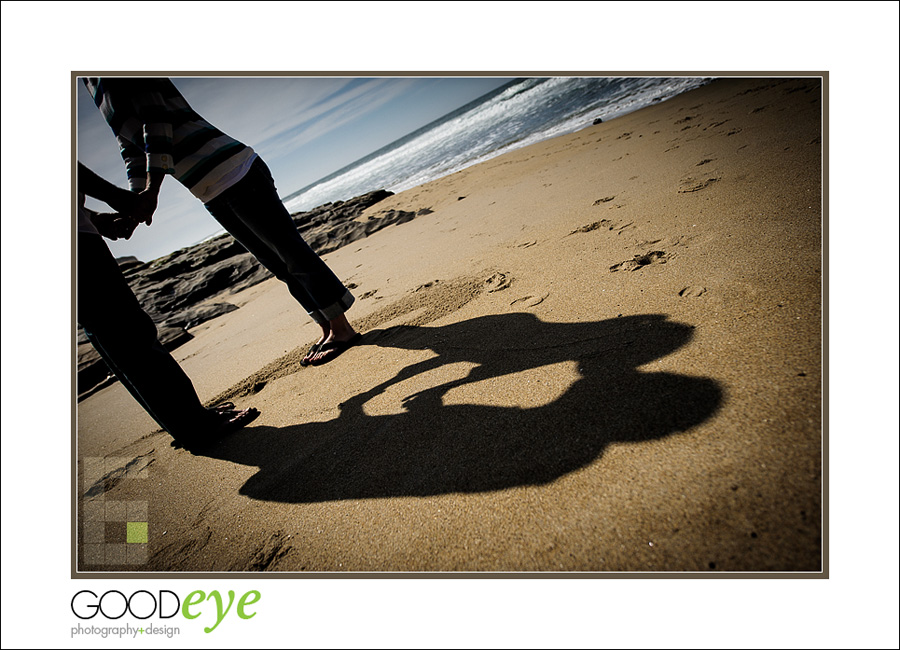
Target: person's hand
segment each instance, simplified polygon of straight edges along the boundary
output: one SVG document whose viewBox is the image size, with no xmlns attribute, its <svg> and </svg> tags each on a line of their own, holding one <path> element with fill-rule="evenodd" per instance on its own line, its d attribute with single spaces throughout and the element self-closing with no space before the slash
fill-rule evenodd
<svg viewBox="0 0 900 650">
<path fill-rule="evenodd" d="M 156 209 L 158 201 L 158 192 L 151 189 L 147 189 L 137 194 L 137 200 L 134 206 L 128 213 L 138 222 L 150 225 L 152 221 L 152 217 Z"/>
<path fill-rule="evenodd" d="M 129 213 L 135 220 L 150 225 L 152 221 L 152 217 L 157 207 L 158 199 L 160 190 L 165 174 L 157 170 L 149 171 L 146 188 L 138 194 L 138 200 L 135 206 Z"/>
<path fill-rule="evenodd" d="M 131 217 L 117 213 L 94 213 L 90 218 L 100 234 L 105 237 L 114 241 L 120 238 L 129 239 L 139 223 Z"/>
<path fill-rule="evenodd" d="M 138 209 L 140 201 L 140 194 L 132 191 L 116 187 L 112 190 L 102 199 L 117 213 L 124 215 L 131 215 Z"/>
</svg>

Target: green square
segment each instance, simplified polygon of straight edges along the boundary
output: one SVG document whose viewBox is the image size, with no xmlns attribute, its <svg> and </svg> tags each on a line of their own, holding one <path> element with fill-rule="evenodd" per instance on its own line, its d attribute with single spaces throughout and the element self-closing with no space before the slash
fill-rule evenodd
<svg viewBox="0 0 900 650">
<path fill-rule="evenodd" d="M 126 537 L 126 542 L 130 544 L 133 543 L 148 543 L 148 522 L 127 522 Z"/>
</svg>

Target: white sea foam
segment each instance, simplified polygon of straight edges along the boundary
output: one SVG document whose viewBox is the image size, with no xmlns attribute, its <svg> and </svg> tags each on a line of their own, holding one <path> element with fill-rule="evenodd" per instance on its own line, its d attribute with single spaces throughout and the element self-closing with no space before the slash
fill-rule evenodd
<svg viewBox="0 0 900 650">
<path fill-rule="evenodd" d="M 331 201 L 344 200 L 379 188 L 399 192 L 455 172 L 509 151 L 589 126 L 597 117 L 607 121 L 702 85 L 705 80 L 694 78 L 584 78 L 559 77 L 525 79 L 487 97 L 464 110 L 453 113 L 413 136 L 401 139 L 375 156 L 362 161 L 287 198 L 285 204 L 291 212 L 306 210 Z"/>
</svg>

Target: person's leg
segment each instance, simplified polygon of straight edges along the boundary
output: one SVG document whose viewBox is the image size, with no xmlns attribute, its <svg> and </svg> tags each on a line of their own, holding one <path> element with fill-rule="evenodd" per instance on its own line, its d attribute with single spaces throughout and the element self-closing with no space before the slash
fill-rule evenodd
<svg viewBox="0 0 900 650">
<path fill-rule="evenodd" d="M 334 341 L 347 341 L 357 335 L 344 314 L 354 302 L 354 298 L 318 254 L 314 252 L 302 238 L 280 199 L 268 168 L 261 159 L 257 159 L 245 177 L 239 182 L 205 205 L 209 212 L 274 275 L 286 283 L 290 292 L 322 329 L 322 335 L 316 346 Z"/>
<path fill-rule="evenodd" d="M 280 199 L 268 168 L 261 159 L 257 159 L 242 180 L 205 205 L 212 215 L 267 268 L 288 284 L 292 293 L 311 314 L 319 314 L 326 320 L 332 320 L 347 311 L 354 301 L 353 297 L 318 254 L 313 251 L 301 236 Z"/>
<path fill-rule="evenodd" d="M 156 326 L 140 305 L 126 282 L 108 248 L 98 235 L 79 233 L 77 261 L 77 318 L 88 338 L 125 387 L 159 425 L 177 439 L 186 439 L 204 433 L 216 420 L 202 405 L 189 378 L 171 355 L 158 340 Z"/>
</svg>

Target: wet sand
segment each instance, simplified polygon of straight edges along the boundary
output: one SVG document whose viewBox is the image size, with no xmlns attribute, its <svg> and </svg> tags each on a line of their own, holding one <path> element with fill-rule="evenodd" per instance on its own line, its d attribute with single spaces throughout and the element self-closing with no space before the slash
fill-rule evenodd
<svg viewBox="0 0 900 650">
<path fill-rule="evenodd" d="M 432 212 L 330 253 L 324 258 L 359 299 L 347 316 L 365 336 L 363 343 L 325 366 L 301 368 L 298 362 L 318 330 L 276 279 L 229 298 L 241 308 L 191 330 L 194 338 L 174 354 L 209 403 L 225 399 L 262 410 L 257 421 L 198 456 L 176 448 L 118 383 L 78 404 L 80 571 L 489 572 L 817 572 L 822 570 L 822 339 L 821 88 L 817 79 L 725 79 L 630 115 L 528 147 L 389 198 L 360 217 L 365 220 L 389 209 Z M 146 522 L 146 543 L 125 541 L 126 522 Z"/>
</svg>

